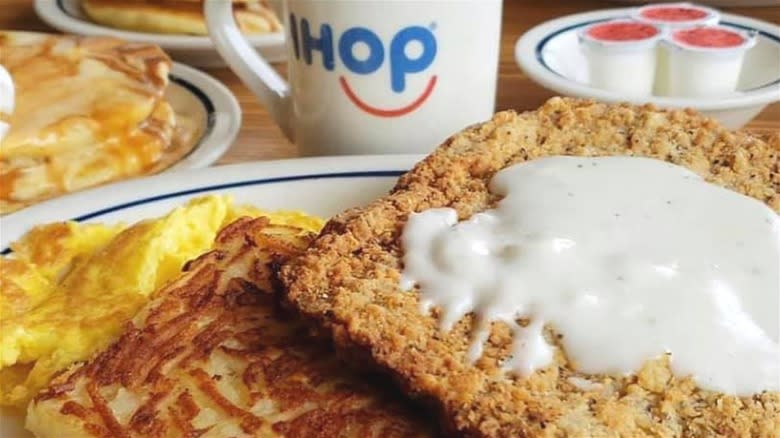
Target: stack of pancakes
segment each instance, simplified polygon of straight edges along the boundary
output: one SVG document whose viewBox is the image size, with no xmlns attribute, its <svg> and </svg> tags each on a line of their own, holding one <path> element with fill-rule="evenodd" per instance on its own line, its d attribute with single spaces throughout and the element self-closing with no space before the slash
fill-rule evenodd
<svg viewBox="0 0 780 438">
<path fill-rule="evenodd" d="M 116 28 L 142 32 L 173 34 L 208 35 L 202 8 L 202 0 L 82 0 L 82 7 L 86 13 L 94 22 Z M 239 27 L 245 34 L 261 34 L 281 31 L 281 24 L 265 0 L 234 0 L 234 16 Z"/>
<path fill-rule="evenodd" d="M 82 188 L 152 171 L 161 161 L 173 142 L 176 120 L 174 111 L 164 97 L 169 81 L 170 59 L 158 46 L 128 43 L 114 38 L 62 36 L 16 32 L 0 32 L 0 62 L 9 72 L 14 82 L 16 98 L 14 111 L 5 118 L 11 128 L 0 142 L 0 215 L 45 199 Z"/>
</svg>

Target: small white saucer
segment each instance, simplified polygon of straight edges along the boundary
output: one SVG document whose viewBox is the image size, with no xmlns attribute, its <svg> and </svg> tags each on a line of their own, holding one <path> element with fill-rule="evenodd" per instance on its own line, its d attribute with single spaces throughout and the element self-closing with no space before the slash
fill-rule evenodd
<svg viewBox="0 0 780 438">
<path fill-rule="evenodd" d="M 596 22 L 629 17 L 634 8 L 620 8 L 595 11 L 561 17 L 538 25 L 521 36 L 515 47 L 516 62 L 529 77 L 541 85 L 563 95 L 587 98 L 610 102 L 652 103 L 660 107 L 673 108 L 692 108 L 718 120 L 726 127 L 734 129 L 741 127 L 758 114 L 769 103 L 780 101 L 780 26 L 738 15 L 723 14 L 719 24 L 741 30 L 754 29 L 758 31 L 756 46 L 747 53 L 737 92 L 724 96 L 709 98 L 683 98 L 652 96 L 631 97 L 589 86 L 587 62 L 580 49 L 577 34 L 580 29 Z"/>
<path fill-rule="evenodd" d="M 81 9 L 79 0 L 34 0 L 35 11 L 43 21 L 62 32 L 81 35 L 111 36 L 129 41 L 156 44 L 163 48 L 171 57 L 178 61 L 191 65 L 206 67 L 225 66 L 224 62 L 216 51 L 212 42 L 207 36 L 156 34 L 129 31 L 112 28 L 91 22 Z M 286 60 L 286 55 L 283 31 L 269 34 L 249 36 L 248 40 L 268 61 L 275 62 Z"/>
</svg>

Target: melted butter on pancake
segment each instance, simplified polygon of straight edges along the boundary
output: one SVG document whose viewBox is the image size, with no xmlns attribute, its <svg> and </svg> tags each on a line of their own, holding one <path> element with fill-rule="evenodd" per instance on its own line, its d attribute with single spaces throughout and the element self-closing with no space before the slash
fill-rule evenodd
<svg viewBox="0 0 780 438">
<path fill-rule="evenodd" d="M 0 145 L 0 213 L 5 213 L 53 196 L 121 178 L 159 170 L 161 160 L 169 164 L 189 152 L 176 149 L 172 155 L 167 153 L 175 137 L 176 116 L 170 104 L 164 100 L 170 66 L 170 59 L 156 46 L 126 43 L 112 38 L 59 36 L 11 32 L 0 33 L 0 61 L 9 71 L 15 82 L 16 92 L 16 109 L 7 117 L 11 129 Z"/>
</svg>

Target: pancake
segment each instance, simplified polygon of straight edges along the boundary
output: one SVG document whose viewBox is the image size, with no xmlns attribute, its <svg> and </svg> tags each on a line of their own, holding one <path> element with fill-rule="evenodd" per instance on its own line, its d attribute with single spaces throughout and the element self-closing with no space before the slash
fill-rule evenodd
<svg viewBox="0 0 780 438">
<path fill-rule="evenodd" d="M 267 218 L 242 218 L 225 228 L 218 236 L 214 250 L 187 264 L 185 274 L 162 288 L 127 327 L 119 339 L 88 362 L 74 367 L 54 380 L 49 387 L 39 394 L 28 408 L 27 427 L 40 438 L 79 437 L 216 437 L 318 437 L 393 438 L 430 436 L 430 425 L 418 420 L 397 396 L 343 367 L 326 342 L 310 337 L 306 325 L 280 310 L 276 298 L 278 287 L 274 272 L 279 263 L 304 250 L 314 236 L 296 227 L 269 225 Z"/>
<path fill-rule="evenodd" d="M 141 32 L 170 34 L 208 35 L 201 0 L 83 0 L 82 8 L 94 22 L 114 28 Z M 268 4 L 266 0 L 234 0 L 234 17 L 239 27 L 245 34 L 252 35 L 276 32 L 281 30 L 282 25 Z"/>
<path fill-rule="evenodd" d="M 156 164 L 171 143 L 176 121 L 174 110 L 164 99 L 171 62 L 158 46 L 128 43 L 113 38 L 62 36 L 15 32 L 0 32 L 0 62 L 6 67 L 14 80 L 16 95 L 15 109 L 8 117 L 10 130 L 0 144 L 0 213 L 4 213 L 60 194 L 142 173 Z"/>
<path fill-rule="evenodd" d="M 467 359 L 471 334 L 477 323 L 471 314 L 464 317 L 447 333 L 440 332 L 437 314 L 422 314 L 418 290 L 403 291 L 399 284 L 403 254 L 400 236 L 411 213 L 439 207 L 453 207 L 461 220 L 495 206 L 499 198 L 487 189 L 494 174 L 510 165 L 549 155 L 603 156 L 608 155 L 646 156 L 685 166 L 711 182 L 750 196 L 780 213 L 780 136 L 764 139 L 740 132 L 730 132 L 715 122 L 688 111 L 662 111 L 649 106 L 611 105 L 555 97 L 536 111 L 524 113 L 502 112 L 486 123 L 469 128 L 451 138 L 399 180 L 391 194 L 368 205 L 342 213 L 330 221 L 305 254 L 289 262 L 281 271 L 289 304 L 331 336 L 338 347 L 392 375 L 407 392 L 435 404 L 453 435 L 475 437 L 777 437 L 780 430 L 780 393 L 766 391 L 750 396 L 738 397 L 699 388 L 690 377 L 676 378 L 665 359 L 650 360 L 633 375 L 613 376 L 580 373 L 570 361 L 553 327 L 546 327 L 546 339 L 556 346 L 552 364 L 523 377 L 501 371 L 502 362 L 511 354 L 512 336 L 508 325 L 494 322 L 481 358 L 475 364 Z"/>
</svg>

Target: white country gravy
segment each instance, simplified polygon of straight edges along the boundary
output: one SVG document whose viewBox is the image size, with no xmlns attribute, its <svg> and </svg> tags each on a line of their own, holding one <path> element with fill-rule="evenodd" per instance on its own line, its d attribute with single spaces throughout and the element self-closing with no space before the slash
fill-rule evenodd
<svg viewBox="0 0 780 438">
<path fill-rule="evenodd" d="M 514 165 L 495 174 L 489 190 L 503 197 L 496 208 L 459 222 L 454 209 L 432 209 L 410 216 L 401 240 L 405 251 L 401 287 L 407 291 L 417 284 L 424 313 L 435 306 L 441 309 L 441 329 L 446 330 L 471 311 L 478 320 L 469 354 L 471 361 L 480 358 L 490 322 L 503 320 L 514 332 L 512 353 L 503 366 L 524 376 L 551 363 L 554 349 L 542 335 L 545 323 L 563 335 L 562 346 L 576 369 L 586 373 L 626 374 L 638 371 L 644 362 L 669 352 L 672 372 L 678 377 L 691 376 L 700 387 L 736 395 L 780 390 L 780 217 L 762 202 L 706 182 L 690 170 L 658 160 L 632 157 L 550 157 Z M 531 322 L 525 326 L 515 322 L 521 318 Z"/>
</svg>

